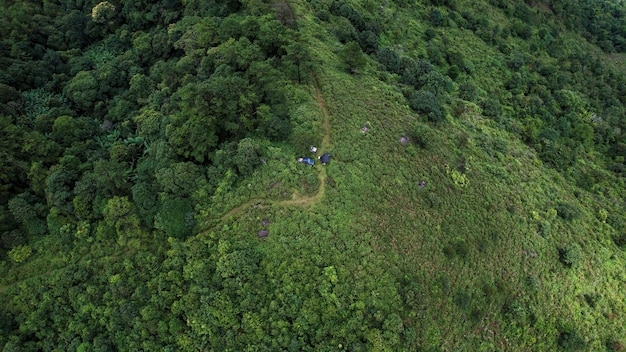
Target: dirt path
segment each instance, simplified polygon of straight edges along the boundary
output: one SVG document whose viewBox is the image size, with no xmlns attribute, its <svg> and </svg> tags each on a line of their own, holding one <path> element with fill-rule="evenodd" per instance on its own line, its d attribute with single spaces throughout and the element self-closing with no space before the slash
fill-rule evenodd
<svg viewBox="0 0 626 352">
<path fill-rule="evenodd" d="M 292 198 L 287 200 L 277 201 L 266 199 L 251 199 L 244 203 L 232 209 L 220 218 L 223 221 L 235 215 L 241 211 L 251 206 L 256 205 L 262 206 L 269 205 L 302 206 L 310 206 L 317 203 L 323 196 L 325 192 L 327 176 L 326 168 L 323 166 L 318 166 L 318 171 L 319 187 L 316 194 L 308 196 L 300 196 L 296 190 Z M 318 150 L 322 153 L 326 152 L 330 144 L 330 118 L 321 94 L 321 90 L 316 77 L 311 75 L 316 93 L 317 100 L 323 115 L 323 124 L 324 134 L 321 145 Z"/>
</svg>

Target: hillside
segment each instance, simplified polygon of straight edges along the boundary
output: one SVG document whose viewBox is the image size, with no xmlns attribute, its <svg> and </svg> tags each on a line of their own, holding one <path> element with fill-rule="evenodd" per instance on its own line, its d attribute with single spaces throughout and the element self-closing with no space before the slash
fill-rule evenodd
<svg viewBox="0 0 626 352">
<path fill-rule="evenodd" d="M 0 0 L 0 114 L 2 169 L 0 178 L 0 345 L 6 351 L 209 351 L 622 351 L 626 342 L 626 162 L 626 7 L 618 2 L 432 0 L 425 3 L 406 1 L 316 1 L 200 1 L 21 3 Z M 296 162 L 298 157 L 314 158 L 314 166 Z M 325 166 L 316 158 L 325 152 L 332 158 Z"/>
</svg>

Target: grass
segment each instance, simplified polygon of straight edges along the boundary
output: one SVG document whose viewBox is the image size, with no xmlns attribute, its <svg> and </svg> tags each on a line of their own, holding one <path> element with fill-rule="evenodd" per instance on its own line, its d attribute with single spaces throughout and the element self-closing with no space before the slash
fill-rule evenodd
<svg viewBox="0 0 626 352">
<path fill-rule="evenodd" d="M 206 275 L 211 270 L 195 272 L 187 259 L 208 265 L 230 246 L 247 246 L 260 253 L 260 276 L 245 283 L 247 295 L 262 297 L 269 305 L 251 313 L 273 323 L 267 334 L 284 335 L 289 328 L 302 336 L 308 325 L 320 327 L 320 336 L 331 335 L 322 329 L 333 329 L 333 341 L 312 341 L 346 348 L 358 338 L 344 332 L 347 326 L 365 326 L 364 320 L 379 328 L 361 332 L 370 345 L 394 346 L 402 350 L 492 351 L 497 350 L 531 351 L 556 349 L 566 336 L 591 351 L 605 350 L 606 343 L 626 336 L 625 302 L 626 256 L 610 239 L 617 234 L 604 220 L 623 216 L 623 209 L 596 194 L 579 189 L 560 174 L 542 164 L 533 151 L 493 121 L 475 113 L 447 116 L 444 123 L 434 125 L 410 110 L 394 75 L 380 74 L 371 58 L 360 76 L 347 74 L 336 56 L 340 44 L 330 41 L 323 26 L 306 16 L 302 30 L 320 67 L 307 85 L 290 87 L 294 120 L 313 129 L 321 151 L 333 155 L 330 165 L 310 168 L 294 161 L 307 144 L 267 144 L 266 163 L 247 179 L 237 183 L 224 179 L 216 195 L 209 196 L 201 191 L 194 195 L 201 213 L 197 216 L 205 231 L 180 243 L 171 238 L 166 256 L 172 268 L 184 268 L 183 275 Z M 447 28 L 440 36 L 473 60 L 477 70 L 472 79 L 480 86 L 495 89 L 504 78 L 497 68 L 506 58 L 465 30 Z M 424 23 L 399 16 L 413 32 L 405 49 L 417 55 L 426 53 L 420 39 Z M 34 253 L 31 267 L 23 266 L 25 272 L 46 272 L 43 266 L 60 267 L 83 259 L 59 257 L 59 263 L 40 262 Z M 575 265 L 563 265 L 560 248 L 579 247 Z M 192 290 L 176 292 L 175 304 L 184 305 L 184 298 L 195 302 Z M 294 309 L 300 309 L 297 322 L 273 321 L 275 316 L 292 317 Z M 404 346 L 380 332 L 400 330 Z M 99 264 L 110 264 L 119 258 L 104 254 L 92 260 Z M 2 292 L 19 276 L 14 272 L 0 287 Z M 269 237 L 259 241 L 257 231 L 267 228 Z M 182 281 L 180 273 L 173 269 L 166 274 Z M 129 262 L 133 256 L 124 251 L 118 255 Z M 401 33 L 388 33 L 388 38 L 401 38 Z M 408 137 L 409 144 L 399 143 L 399 137 Z M 603 221 L 599 209 L 608 211 Z M 571 216 L 563 215 L 563 203 Z"/>
<path fill-rule="evenodd" d="M 504 349 L 531 350 L 556 348 L 560 331 L 572 321 L 593 350 L 604 348 L 607 333 L 623 337 L 619 313 L 626 309 L 620 295 L 625 287 L 613 277 L 624 277 L 623 254 L 616 250 L 593 211 L 595 199 L 590 196 L 574 197 L 575 188 L 556 172 L 543 166 L 529 149 L 514 137 L 494 127 L 490 120 L 468 117 L 449 121 L 441 126 L 427 126 L 422 118 L 409 110 L 399 90 L 368 75 L 354 76 L 330 69 L 317 76 L 330 118 L 330 151 L 334 158 L 326 170 L 334 186 L 328 186 L 315 206 L 305 209 L 294 204 L 276 203 L 234 215 L 226 222 L 247 228 L 250 237 L 259 218 L 272 217 L 269 239 L 262 244 L 267 267 L 280 266 L 288 259 L 273 257 L 279 253 L 291 253 L 295 261 L 310 257 L 347 275 L 352 271 L 375 270 L 382 277 L 397 283 L 402 278 L 420 287 L 418 310 L 412 311 L 405 305 L 405 329 L 415 335 L 415 346 L 438 347 L 448 350 Z M 558 246 L 574 242 L 579 243 L 583 253 L 579 267 L 569 269 L 559 261 Z M 431 131 L 427 149 L 413 143 L 405 145 L 398 143 L 399 136 L 411 137 L 416 125 L 423 125 Z M 580 210 L 580 216 L 570 221 L 554 216 L 553 208 L 564 201 Z M 462 170 L 469 183 L 464 188 L 456 184 L 446 169 Z M 350 284 L 373 290 L 372 282 L 351 276 Z M 367 266 L 355 266 L 359 261 L 345 253 L 367 253 Z M 543 237 L 539 232 L 540 221 L 551 224 L 551 236 Z M 602 297 L 591 307 L 583 298 L 600 292 Z M 407 299 L 401 295 L 389 293 L 388 300 Z M 418 187 L 419 181 L 426 181 L 426 187 Z M 359 128 L 369 126 L 365 135 Z"/>
</svg>

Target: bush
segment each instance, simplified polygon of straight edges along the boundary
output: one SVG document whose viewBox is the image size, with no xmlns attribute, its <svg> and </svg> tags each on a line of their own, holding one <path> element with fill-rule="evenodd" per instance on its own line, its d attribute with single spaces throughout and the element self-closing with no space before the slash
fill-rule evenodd
<svg viewBox="0 0 626 352">
<path fill-rule="evenodd" d="M 353 41 L 346 43 L 340 52 L 340 56 L 347 66 L 348 70 L 352 73 L 357 73 L 366 66 L 366 59 L 358 43 Z"/>
<path fill-rule="evenodd" d="M 379 44 L 379 39 L 377 35 L 370 31 L 364 31 L 359 34 L 359 44 L 363 52 L 367 54 L 372 54 L 377 52 Z"/>
<path fill-rule="evenodd" d="M 455 304 L 462 310 L 466 310 L 470 307 L 472 302 L 472 295 L 466 292 L 460 292 L 455 296 L 454 300 Z"/>
<path fill-rule="evenodd" d="M 622 351 L 626 350 L 626 348 L 623 343 L 615 339 L 610 339 L 606 344 L 607 350 L 612 351 Z"/>
<path fill-rule="evenodd" d="M 430 205 L 431 208 L 439 208 L 441 204 L 441 200 L 439 198 L 435 193 L 431 192 L 428 195 L 428 201 Z"/>
<path fill-rule="evenodd" d="M 476 102 L 478 95 L 478 91 L 477 87 L 473 84 L 469 82 L 464 82 L 459 85 L 459 97 L 464 100 L 469 101 Z"/>
<path fill-rule="evenodd" d="M 20 263 L 26 260 L 32 254 L 32 250 L 30 246 L 26 245 L 22 245 L 14 248 L 10 251 L 8 253 L 9 258 L 13 261 L 17 263 Z"/>
<path fill-rule="evenodd" d="M 613 237 L 613 241 L 617 246 L 621 248 L 626 246 L 626 233 L 624 233 L 617 236 Z"/>
<path fill-rule="evenodd" d="M 541 236 L 545 238 L 549 237 L 550 236 L 552 231 L 551 226 L 551 224 L 547 221 L 541 221 L 543 222 L 539 223 L 539 227 L 538 231 Z"/>
<path fill-rule="evenodd" d="M 420 59 L 418 60 L 414 60 L 404 56 L 401 60 L 401 67 L 402 73 L 401 78 L 401 82 L 405 84 L 413 86 L 417 89 L 421 88 L 423 84 L 420 80 L 423 76 L 435 70 L 435 67 L 428 61 Z"/>
<path fill-rule="evenodd" d="M 380 63 L 384 66 L 386 70 L 392 73 L 396 73 L 396 74 L 400 73 L 401 63 L 400 55 L 393 49 L 388 47 L 384 47 L 379 50 L 377 54 L 377 58 Z"/>
<path fill-rule="evenodd" d="M 480 104 L 480 107 L 482 108 L 484 116 L 499 118 L 502 114 L 502 106 L 499 100 L 495 98 L 487 98 L 483 100 L 482 100 Z"/>
<path fill-rule="evenodd" d="M 433 145 L 432 143 L 434 139 L 434 135 L 430 127 L 421 124 L 415 126 L 414 132 L 412 136 L 411 136 L 416 145 L 424 149 L 430 149 Z"/>
<path fill-rule="evenodd" d="M 556 208 L 558 216 L 565 220 L 572 220 L 580 216 L 580 213 L 578 209 L 570 204 L 565 203 L 560 205 Z"/>
<path fill-rule="evenodd" d="M 424 40 L 429 41 L 435 38 L 437 34 L 437 33 L 434 29 L 430 28 L 429 28 L 425 30 L 424 35 Z"/>
<path fill-rule="evenodd" d="M 566 266 L 570 268 L 577 267 L 582 259 L 583 255 L 582 251 L 579 245 L 575 243 L 571 243 L 573 244 L 568 244 L 560 247 L 558 251 L 559 253 L 559 260 Z"/>
<path fill-rule="evenodd" d="M 558 340 L 558 345 L 561 351 L 581 351 L 586 349 L 587 345 L 586 341 L 581 337 L 577 331 L 571 329 L 566 331 L 560 332 Z"/>
<path fill-rule="evenodd" d="M 443 247 L 443 253 L 447 258 L 451 259 L 455 256 L 462 258 L 460 259 L 465 259 L 469 253 L 469 248 L 466 242 L 460 239 L 458 239 Z"/>
<path fill-rule="evenodd" d="M 436 96 L 432 92 L 423 90 L 419 90 L 411 95 L 409 102 L 409 106 L 415 111 L 422 114 L 426 115 L 430 121 L 439 122 L 443 120 L 443 114 L 439 106 Z"/>
</svg>

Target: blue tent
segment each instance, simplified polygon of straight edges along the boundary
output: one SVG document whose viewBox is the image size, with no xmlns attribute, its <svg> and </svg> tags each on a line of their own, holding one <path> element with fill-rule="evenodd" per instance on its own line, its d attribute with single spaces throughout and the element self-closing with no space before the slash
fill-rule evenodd
<svg viewBox="0 0 626 352">
<path fill-rule="evenodd" d="M 311 165 L 311 167 L 315 163 L 313 159 L 307 158 L 298 158 L 297 161 L 301 163 L 308 164 L 306 165 Z"/>
<path fill-rule="evenodd" d="M 330 162 L 330 157 L 331 157 L 329 153 L 324 153 L 323 155 L 319 157 L 320 160 L 324 165 Z"/>
</svg>

